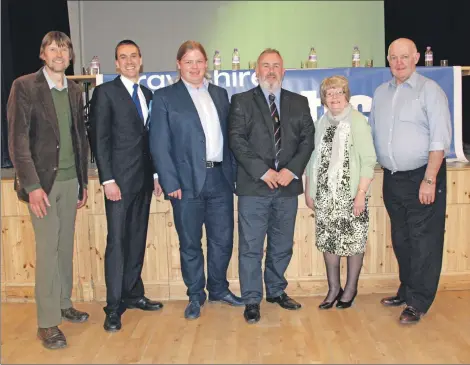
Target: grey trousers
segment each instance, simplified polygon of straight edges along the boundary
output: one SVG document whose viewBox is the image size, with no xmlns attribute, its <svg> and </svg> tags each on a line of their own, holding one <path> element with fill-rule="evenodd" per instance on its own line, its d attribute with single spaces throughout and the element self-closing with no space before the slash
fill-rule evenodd
<svg viewBox="0 0 470 365">
<path fill-rule="evenodd" d="M 45 328 L 56 326 L 61 323 L 61 310 L 72 306 L 71 298 L 73 282 L 73 255 L 74 231 L 78 197 L 78 182 L 76 178 L 68 181 L 55 181 L 51 191 L 48 197 L 51 207 L 47 207 L 47 216 L 38 219 L 29 208 L 35 234 L 36 246 L 35 295 L 37 310 L 38 327 Z"/>
<path fill-rule="evenodd" d="M 288 283 L 284 275 L 292 257 L 294 232 L 298 203 L 298 197 L 280 197 L 277 189 L 270 197 L 238 196 L 239 262 L 239 274 L 242 297 L 246 304 L 259 304 L 263 297 L 262 263 L 264 241 L 267 234 L 267 245 L 264 276 L 267 297 L 276 297 L 284 293 Z"/>
</svg>

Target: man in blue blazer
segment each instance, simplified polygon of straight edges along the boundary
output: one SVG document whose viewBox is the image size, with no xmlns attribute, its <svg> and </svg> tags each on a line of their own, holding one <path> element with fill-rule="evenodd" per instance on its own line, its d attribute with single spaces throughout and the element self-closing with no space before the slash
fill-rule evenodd
<svg viewBox="0 0 470 365">
<path fill-rule="evenodd" d="M 233 236 L 234 222 L 233 199 L 236 163 L 228 147 L 228 122 L 229 102 L 227 90 L 209 83 L 205 78 L 207 70 L 207 55 L 202 45 L 194 41 L 186 41 L 180 47 L 177 53 L 177 65 L 181 79 L 173 85 L 154 91 L 149 127 L 151 155 L 165 196 L 172 203 L 175 225 L 180 240 L 180 255 L 182 274 L 189 298 L 189 303 L 185 310 L 185 319 L 197 319 L 206 300 L 205 285 L 204 260 L 201 243 L 203 223 L 205 225 L 207 240 L 207 267 L 208 271 L 207 288 L 209 295 L 209 301 L 220 301 L 231 305 L 243 306 L 242 300 L 230 291 L 226 275 L 233 248 Z"/>
</svg>

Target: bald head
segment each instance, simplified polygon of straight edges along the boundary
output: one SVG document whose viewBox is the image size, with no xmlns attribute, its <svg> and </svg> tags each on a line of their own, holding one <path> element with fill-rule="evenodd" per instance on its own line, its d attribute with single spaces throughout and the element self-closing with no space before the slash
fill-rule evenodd
<svg viewBox="0 0 470 365">
<path fill-rule="evenodd" d="M 390 55 L 391 50 L 395 49 L 396 48 L 404 48 L 408 49 L 410 53 L 417 53 L 417 49 L 416 45 L 412 40 L 405 38 L 401 38 L 394 40 L 389 46 L 388 51 L 388 55 Z"/>
<path fill-rule="evenodd" d="M 417 48 L 414 42 L 406 38 L 399 38 L 391 43 L 388 49 L 388 54 L 387 59 L 388 59 L 391 71 L 396 80 L 397 84 L 403 83 L 415 72 L 417 63 L 419 59 L 420 55 L 417 51 Z"/>
</svg>

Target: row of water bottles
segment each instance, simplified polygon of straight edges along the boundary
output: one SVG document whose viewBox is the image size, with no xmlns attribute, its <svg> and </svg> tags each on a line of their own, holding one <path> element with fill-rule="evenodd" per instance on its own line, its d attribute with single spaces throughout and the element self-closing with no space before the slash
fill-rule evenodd
<svg viewBox="0 0 470 365">
<path fill-rule="evenodd" d="M 305 68 L 302 66 L 304 66 L 309 69 L 317 68 L 318 64 L 318 60 L 316 51 L 314 47 L 311 47 L 308 59 L 305 63 L 301 61 L 301 68 Z M 352 67 L 360 67 L 361 58 L 360 57 L 360 52 L 358 46 L 355 46 L 353 50 L 352 57 Z M 366 67 L 372 67 L 371 59 L 366 62 Z"/>
<path fill-rule="evenodd" d="M 305 68 L 317 68 L 318 61 L 317 60 L 317 55 L 313 46 L 311 48 L 307 62 L 305 64 Z M 361 61 L 360 52 L 358 46 L 354 46 L 352 54 L 352 67 L 360 67 Z M 430 46 L 427 46 L 425 53 L 425 66 L 433 66 L 433 52 Z M 367 67 L 372 67 L 373 65 L 372 60 L 366 60 L 365 65 Z M 441 60 L 440 66 L 448 66 L 447 60 Z M 303 67 L 303 61 L 300 66 Z"/>
<path fill-rule="evenodd" d="M 234 48 L 234 50 L 232 54 L 232 70 L 240 70 L 240 57 L 239 53 L 238 48 Z M 213 59 L 213 69 L 216 70 L 221 70 L 222 68 L 222 61 L 221 54 L 219 50 L 216 50 Z"/>
<path fill-rule="evenodd" d="M 311 48 L 308 59 L 305 63 L 305 68 L 317 68 L 318 62 L 317 58 L 317 54 L 314 47 Z M 238 48 L 234 48 L 232 55 L 232 70 L 240 70 L 240 56 Z M 216 50 L 213 59 L 213 70 L 222 70 L 222 65 L 221 54 L 219 50 Z M 352 61 L 352 67 L 360 67 L 360 53 L 359 49 L 356 45 L 353 50 Z M 254 68 L 255 64 L 254 62 L 249 62 L 249 68 Z M 372 63 L 366 62 L 366 66 L 372 67 Z M 304 68 L 304 62 L 301 63 L 301 68 Z"/>
<path fill-rule="evenodd" d="M 317 68 L 318 64 L 318 60 L 316 51 L 314 47 L 311 47 L 307 62 L 301 62 L 301 68 L 305 68 L 310 69 Z M 94 56 L 91 61 L 88 70 L 84 73 L 95 75 L 100 73 L 100 64 L 98 56 Z M 359 46 L 354 46 L 352 54 L 352 67 L 360 67 L 361 60 Z M 240 56 L 238 48 L 234 48 L 232 55 L 232 70 L 240 70 Z M 220 51 L 216 49 L 213 59 L 213 70 L 222 70 L 222 61 Z M 433 53 L 430 46 L 427 46 L 425 53 L 425 66 L 433 66 Z M 365 65 L 368 67 L 372 67 L 372 60 L 368 60 Z M 250 61 L 250 68 L 254 68 L 255 64 Z M 447 66 L 447 60 L 443 65 L 441 61 L 441 66 Z"/>
</svg>

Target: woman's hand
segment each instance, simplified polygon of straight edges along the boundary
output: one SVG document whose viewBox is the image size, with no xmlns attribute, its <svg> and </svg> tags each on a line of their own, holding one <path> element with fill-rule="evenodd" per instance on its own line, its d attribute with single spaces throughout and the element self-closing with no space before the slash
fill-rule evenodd
<svg viewBox="0 0 470 365">
<path fill-rule="evenodd" d="M 365 198 L 366 194 L 362 191 L 358 191 L 354 200 L 353 209 L 353 213 L 355 216 L 359 216 L 365 209 Z"/>
<path fill-rule="evenodd" d="M 305 202 L 308 208 L 312 209 L 313 211 L 314 209 L 314 202 L 313 197 L 312 199 L 308 193 L 305 193 Z"/>
</svg>

